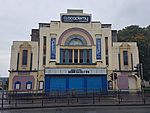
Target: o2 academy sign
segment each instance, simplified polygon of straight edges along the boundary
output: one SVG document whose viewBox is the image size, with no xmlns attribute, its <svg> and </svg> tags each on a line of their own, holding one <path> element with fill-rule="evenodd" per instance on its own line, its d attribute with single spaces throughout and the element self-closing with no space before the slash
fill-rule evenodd
<svg viewBox="0 0 150 113">
<path fill-rule="evenodd" d="M 91 16 L 87 16 L 83 15 L 84 16 L 80 15 L 62 15 L 61 17 L 61 21 L 65 23 L 89 23 L 91 20 Z"/>
</svg>

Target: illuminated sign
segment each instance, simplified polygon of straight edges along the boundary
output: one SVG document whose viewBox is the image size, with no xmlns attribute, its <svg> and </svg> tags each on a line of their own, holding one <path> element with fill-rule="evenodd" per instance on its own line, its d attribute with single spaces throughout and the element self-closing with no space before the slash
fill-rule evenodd
<svg viewBox="0 0 150 113">
<path fill-rule="evenodd" d="M 93 75 L 107 74 L 106 72 L 106 68 L 46 68 L 45 70 L 45 74 L 48 75 L 65 75 L 63 74 L 68 75 L 76 75 L 83 74 L 88 75 L 95 74 Z"/>
<path fill-rule="evenodd" d="M 89 23 L 91 21 L 91 17 L 89 16 L 73 15 L 62 15 L 61 17 L 61 21 L 65 23 Z"/>
</svg>

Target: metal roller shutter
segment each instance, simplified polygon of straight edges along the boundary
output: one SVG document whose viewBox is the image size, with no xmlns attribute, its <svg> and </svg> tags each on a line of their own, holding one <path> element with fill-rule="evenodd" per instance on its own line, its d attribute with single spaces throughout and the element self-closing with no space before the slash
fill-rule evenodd
<svg viewBox="0 0 150 113">
<path fill-rule="evenodd" d="M 59 78 L 51 78 L 50 81 L 50 90 L 53 91 L 65 91 L 66 89 L 66 78 L 61 78 L 57 77 Z"/>
<path fill-rule="evenodd" d="M 102 82 L 101 77 L 87 77 L 87 89 L 89 90 L 98 89 L 102 89 Z"/>
<path fill-rule="evenodd" d="M 83 91 L 84 88 L 85 90 L 84 83 L 84 77 L 70 77 L 69 80 L 69 88 L 70 90 L 75 89 L 77 89 L 79 91 Z"/>
</svg>

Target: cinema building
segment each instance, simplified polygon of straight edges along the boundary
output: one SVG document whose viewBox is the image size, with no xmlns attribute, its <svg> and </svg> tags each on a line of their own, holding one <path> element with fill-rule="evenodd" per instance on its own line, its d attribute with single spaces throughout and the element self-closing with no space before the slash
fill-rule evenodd
<svg viewBox="0 0 150 113">
<path fill-rule="evenodd" d="M 139 76 L 135 75 L 134 69 L 134 65 L 139 64 L 139 56 L 137 44 L 136 42 L 117 42 L 117 31 L 111 29 L 111 24 L 103 24 L 99 21 L 92 21 L 92 15 L 83 12 L 83 10 L 67 10 L 67 13 L 60 13 L 60 21 L 50 21 L 50 23 L 39 23 L 39 29 L 32 29 L 31 37 L 31 41 L 14 41 L 11 47 L 11 58 L 9 74 L 9 90 L 22 91 L 36 90 L 53 91 L 57 91 L 76 90 L 80 91 L 99 90 L 103 91 L 120 89 L 123 90 L 131 90 L 129 89 L 137 90 L 141 90 L 141 80 Z"/>
</svg>

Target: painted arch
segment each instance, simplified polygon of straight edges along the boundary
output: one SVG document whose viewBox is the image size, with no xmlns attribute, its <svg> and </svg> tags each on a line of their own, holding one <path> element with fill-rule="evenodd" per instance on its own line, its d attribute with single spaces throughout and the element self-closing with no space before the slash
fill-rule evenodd
<svg viewBox="0 0 150 113">
<path fill-rule="evenodd" d="M 92 37 L 89 32 L 81 28 L 71 28 L 66 30 L 61 34 L 60 38 L 59 36 L 58 45 L 66 45 L 66 41 L 67 43 L 69 39 L 67 39 L 71 36 L 76 35 L 83 37 L 85 39 L 80 39 L 85 43 L 83 45 L 87 44 L 89 46 L 93 46 L 94 44 L 93 38 Z"/>
</svg>

